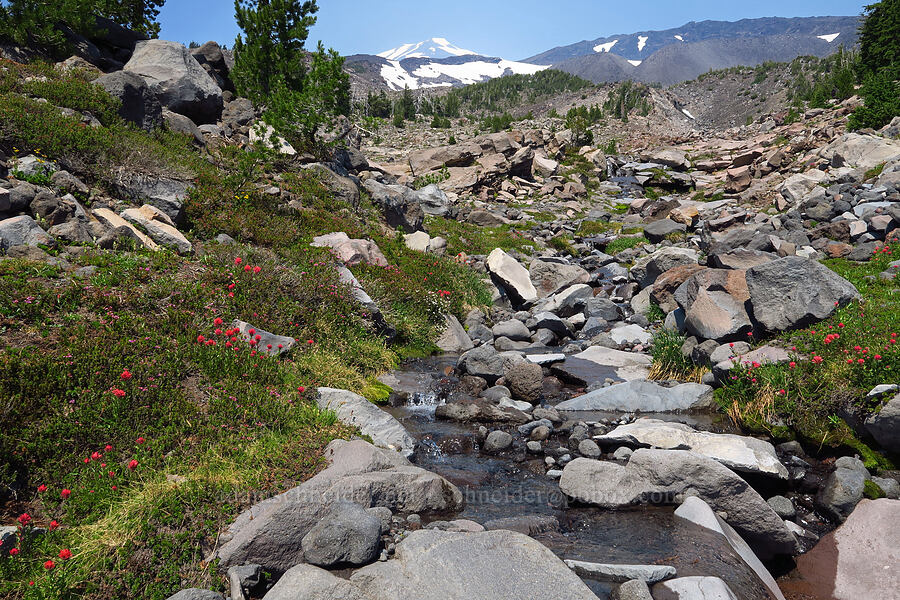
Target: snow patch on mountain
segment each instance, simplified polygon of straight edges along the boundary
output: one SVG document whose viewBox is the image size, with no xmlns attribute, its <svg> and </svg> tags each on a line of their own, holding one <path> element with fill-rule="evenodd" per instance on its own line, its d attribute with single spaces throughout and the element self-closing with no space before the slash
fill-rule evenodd
<svg viewBox="0 0 900 600">
<path fill-rule="evenodd" d="M 674 35 L 674 38 L 678 40 L 683 42 L 684 40 L 684 38 L 680 35 Z"/>
<path fill-rule="evenodd" d="M 461 48 L 451 43 L 446 38 L 435 37 L 416 43 L 404 44 L 398 47 L 382 52 L 376 55 L 391 61 L 397 61 L 409 58 L 447 58 L 453 56 L 476 55 L 473 51 Z"/>
<path fill-rule="evenodd" d="M 836 34 L 821 35 L 816 38 L 821 39 L 829 43 L 831 43 L 840 36 L 840 33 L 834 33 Z"/>
<path fill-rule="evenodd" d="M 593 49 L 594 51 L 599 53 L 606 52 L 610 52 L 613 47 L 617 44 L 619 40 L 617 39 L 606 43 L 597 45 Z"/>
<path fill-rule="evenodd" d="M 643 61 L 641 60 L 630 60 L 630 59 L 626 61 L 628 62 L 635 67 L 639 66 L 641 65 Z"/>
<path fill-rule="evenodd" d="M 647 42 L 649 38 L 649 36 L 638 36 L 638 42 L 637 46 L 638 48 L 638 52 L 641 52 L 646 45 Z"/>
<path fill-rule="evenodd" d="M 381 69 L 381 76 L 392 90 L 401 90 L 407 87 L 412 90 L 425 88 L 446 87 L 457 85 L 467 85 L 510 74 L 521 74 L 530 75 L 550 67 L 500 59 L 496 62 L 475 59 L 459 64 L 446 64 L 439 62 L 430 62 L 419 66 L 411 72 L 405 70 L 400 61 L 391 61 Z"/>
</svg>

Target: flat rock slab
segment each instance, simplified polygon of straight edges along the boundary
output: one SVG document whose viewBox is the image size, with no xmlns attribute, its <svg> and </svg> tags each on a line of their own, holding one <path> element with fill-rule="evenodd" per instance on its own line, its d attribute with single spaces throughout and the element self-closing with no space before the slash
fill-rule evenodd
<svg viewBox="0 0 900 600">
<path fill-rule="evenodd" d="M 654 587 L 652 592 L 654 600 L 738 600 L 738 598 L 721 578 L 693 576 L 674 579 L 658 584 Z"/>
<path fill-rule="evenodd" d="M 431 530 L 422 530 L 413 532 L 398 544 L 394 560 L 370 565 L 355 572 L 349 580 L 373 600 L 496 600 L 500 598 L 565 598 L 569 600 L 598 600 L 583 581 L 547 548 L 532 538 L 515 532 L 501 530 L 478 533 L 456 533 Z"/>
<path fill-rule="evenodd" d="M 525 358 L 530 362 L 540 365 L 545 365 L 566 361 L 566 355 L 561 353 L 552 353 L 550 354 L 526 354 Z"/>
<path fill-rule="evenodd" d="M 599 444 L 608 446 L 623 445 L 651 447 L 673 450 L 689 450 L 715 460 L 736 471 L 764 475 L 781 479 L 787 479 L 788 471 L 778 459 L 775 449 L 770 443 L 755 438 L 730 434 L 718 434 L 696 430 L 686 425 L 645 418 L 641 418 L 630 424 L 622 425 L 605 435 L 593 437 Z"/>
<path fill-rule="evenodd" d="M 574 560 L 565 560 L 565 564 L 580 576 L 600 581 L 617 582 L 624 582 L 637 579 L 651 584 L 670 579 L 677 575 L 675 567 L 660 565 L 630 565 L 594 563 Z"/>
<path fill-rule="evenodd" d="M 783 521 L 756 491 L 734 472 L 715 460 L 693 452 L 678 450 L 640 449 L 634 452 L 626 465 L 583 458 L 577 458 L 565 466 L 560 482 L 560 489 L 569 497 L 580 502 L 613 509 L 648 503 L 661 504 L 672 503 L 675 497 L 688 491 L 704 500 L 715 510 L 726 513 L 728 523 L 741 533 L 755 551 L 768 557 L 774 554 L 793 554 L 796 550 L 796 539 Z"/>
<path fill-rule="evenodd" d="M 635 380 L 648 378 L 650 365 L 652 361 L 650 356 L 643 354 L 620 351 L 599 346 L 594 346 L 578 354 L 571 356 L 561 365 L 555 365 L 551 368 L 556 374 L 573 383 L 588 386 L 595 383 L 602 383 L 608 378 L 618 382 Z"/>
<path fill-rule="evenodd" d="M 230 326 L 239 330 L 241 338 L 252 345 L 257 352 L 268 356 L 276 356 L 289 353 L 296 344 L 296 340 L 290 337 L 277 335 L 257 328 L 246 322 L 238 320 L 234 320 Z"/>
<path fill-rule="evenodd" d="M 900 597 L 900 529 L 900 501 L 885 499 L 872 500 L 862 500 L 844 523 L 836 530 L 828 534 L 810 551 L 797 559 L 797 568 L 790 580 L 782 583 L 786 591 L 807 597 L 830 598 L 837 600 L 858 600 L 875 598 L 895 600 Z"/>
<path fill-rule="evenodd" d="M 179 254 L 188 255 L 193 253 L 193 247 L 190 241 L 178 230 L 167 216 L 158 209 L 149 205 L 144 205 L 138 209 L 133 208 L 124 210 L 121 215 L 125 220 L 142 227 L 155 242 L 161 245 L 175 249 Z"/>
<path fill-rule="evenodd" d="M 497 248 L 493 250 L 487 258 L 486 265 L 488 271 L 504 288 L 519 305 L 538 299 L 538 293 L 531 281 L 529 271 L 515 259 L 501 249 Z"/>
<path fill-rule="evenodd" d="M 376 446 L 396 451 L 408 458 L 414 454 L 415 440 L 395 418 L 358 394 L 344 390 L 328 388 L 318 388 L 318 397 L 317 402 L 320 409 L 334 411 L 342 423 L 356 427 L 365 435 L 370 436 Z"/>
<path fill-rule="evenodd" d="M 599 389 L 556 405 L 556 410 L 567 411 L 603 411 L 650 412 L 654 413 L 699 410 L 707 409 L 714 405 L 713 390 L 710 386 L 693 383 L 687 383 L 668 388 L 647 380 L 635 380 Z"/>
<path fill-rule="evenodd" d="M 351 583 L 323 569 L 311 565 L 301 564 L 292 568 L 285 573 L 265 596 L 265 600 L 369 600 L 368 596 Z"/>
<path fill-rule="evenodd" d="M 110 209 L 106 208 L 96 208 L 92 210 L 93 216 L 112 229 L 116 229 L 120 227 L 127 227 L 146 249 L 153 251 L 159 250 L 159 246 L 149 237 Z"/>
</svg>

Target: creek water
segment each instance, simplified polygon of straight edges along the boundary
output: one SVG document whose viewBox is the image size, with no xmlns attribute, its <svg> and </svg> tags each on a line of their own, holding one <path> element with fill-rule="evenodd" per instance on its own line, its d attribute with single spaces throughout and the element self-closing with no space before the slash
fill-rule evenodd
<svg viewBox="0 0 900 600">
<path fill-rule="evenodd" d="M 561 558 L 600 563 L 672 565 L 680 576 L 701 575 L 718 576 L 726 582 L 741 600 L 760 600 L 772 597 L 755 575 L 719 535 L 674 517 L 673 506 L 651 506 L 615 511 L 570 504 L 554 479 L 547 476 L 542 456 L 527 455 L 521 444 L 521 436 L 511 427 L 503 427 L 513 433 L 517 443 L 503 455 L 488 455 L 481 452 L 476 424 L 465 424 L 435 419 L 435 407 L 457 395 L 451 378 L 444 375 L 448 367 L 456 365 L 456 357 L 440 356 L 411 362 L 381 380 L 405 396 L 405 403 L 385 409 L 400 421 L 418 442 L 414 461 L 417 465 L 441 475 L 459 487 L 465 499 L 465 507 L 456 514 L 436 516 L 441 519 L 468 519 L 482 524 L 495 519 L 520 518 L 533 515 L 556 518 L 560 527 L 544 527 L 530 533 Z M 647 415 L 686 423 L 699 429 L 733 432 L 727 425 L 712 415 Z M 615 585 L 584 578 L 585 583 L 602 599 L 608 598 Z M 573 420 L 593 421 L 622 416 L 608 413 L 568 413 Z"/>
</svg>

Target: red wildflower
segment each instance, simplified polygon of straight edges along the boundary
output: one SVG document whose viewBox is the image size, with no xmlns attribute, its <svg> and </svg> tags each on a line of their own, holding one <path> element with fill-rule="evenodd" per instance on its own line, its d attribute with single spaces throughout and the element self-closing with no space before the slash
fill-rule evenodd
<svg viewBox="0 0 900 600">
<path fill-rule="evenodd" d="M 55 567 L 55 563 L 51 560 L 47 560 L 43 565 L 43 567 L 47 570 L 51 570 Z"/>
<path fill-rule="evenodd" d="M 120 398 L 124 397 L 127 393 L 125 391 L 118 388 L 113 388 L 111 391 L 112 394 L 117 397 Z"/>
<path fill-rule="evenodd" d="M 812 358 L 812 362 L 816 364 L 818 364 L 822 363 L 824 359 L 820 356 L 817 355 Z"/>
<path fill-rule="evenodd" d="M 71 490 L 67 489 L 63 489 L 61 492 L 61 496 L 63 499 L 67 499 L 71 494 Z"/>
<path fill-rule="evenodd" d="M 24 527 L 28 525 L 31 522 L 32 518 L 28 513 L 22 513 L 17 519 L 18 522 Z"/>
<path fill-rule="evenodd" d="M 198 335 L 197 340 L 198 343 L 202 343 L 205 341 L 205 337 L 202 335 Z"/>
<path fill-rule="evenodd" d="M 114 448 L 109 444 L 105 446 L 104 450 L 107 452 L 111 451 Z"/>
<path fill-rule="evenodd" d="M 138 465 L 138 461 L 134 459 L 132 459 L 128 464 L 129 471 L 130 470 L 134 470 Z"/>
<path fill-rule="evenodd" d="M 865 360 L 861 358 L 857 360 L 858 364 L 864 364 L 865 362 Z"/>
<path fill-rule="evenodd" d="M 55 520 L 52 520 L 49 525 L 50 532 L 58 528 L 59 527 L 59 523 Z"/>
<path fill-rule="evenodd" d="M 248 330 L 248 334 L 251 336 L 253 336 L 256 332 L 257 331 L 253 328 L 251 328 Z"/>
<path fill-rule="evenodd" d="M 297 388 L 299 393 L 304 393 L 306 389 L 304 386 L 300 386 Z"/>
<path fill-rule="evenodd" d="M 250 272 L 252 269 L 253 268 L 249 265 L 245 265 L 244 270 L 246 272 Z"/>
<path fill-rule="evenodd" d="M 790 362 L 789 363 L 789 367 L 792 369 L 796 367 L 796 362 L 792 361 Z"/>
<path fill-rule="evenodd" d="M 59 558 L 63 560 L 67 560 L 71 558 L 72 554 L 70 550 L 68 549 L 62 549 L 59 553 Z"/>
<path fill-rule="evenodd" d="M 261 272 L 261 267 L 257 266 L 256 265 L 253 269 L 253 271 L 256 275 L 257 274 Z"/>
<path fill-rule="evenodd" d="M 217 326 L 222 326 L 224 322 L 223 321 L 222 319 L 217 317 L 218 318 L 214 319 L 214 325 Z"/>
<path fill-rule="evenodd" d="M 132 378 L 132 374 L 126 369 L 120 374 L 120 378 L 123 380 L 129 380 Z"/>
<path fill-rule="evenodd" d="M 98 460 L 100 459 L 102 455 L 98 452 L 96 452 L 96 451 L 92 453 L 91 458 L 94 460 Z"/>
<path fill-rule="evenodd" d="M 42 493 L 46 491 L 47 488 L 46 485 L 42 484 L 37 487 L 37 491 L 38 493 Z"/>
<path fill-rule="evenodd" d="M 878 354 L 876 354 L 875 356 L 874 354 L 874 359 L 877 360 L 881 360 L 882 356 Z"/>
<path fill-rule="evenodd" d="M 11 556 L 15 556 L 19 554 L 19 549 L 17 548 L 14 548 L 10 549 L 9 553 Z"/>
<path fill-rule="evenodd" d="M 234 261 L 235 266 L 236 265 L 240 265 L 242 262 L 242 258 L 240 257 L 236 257 Z"/>
<path fill-rule="evenodd" d="M 136 441 L 136 443 L 140 445 L 141 444 L 145 443 L 145 441 L 146 441 L 144 437 L 138 437 Z"/>
</svg>

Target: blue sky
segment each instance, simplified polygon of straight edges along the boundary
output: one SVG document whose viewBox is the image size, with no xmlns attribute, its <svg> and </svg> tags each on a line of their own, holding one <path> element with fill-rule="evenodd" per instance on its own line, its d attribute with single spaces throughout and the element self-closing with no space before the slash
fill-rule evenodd
<svg viewBox="0 0 900 600">
<path fill-rule="evenodd" d="M 458 46 L 484 54 L 513 59 L 525 58 L 557 46 L 619 34 L 677 27 L 689 21 L 714 20 L 732 20 L 770 16 L 840 16 L 860 14 L 867 1 L 825 0 L 732 2 L 725 0 L 641 1 L 541 0 L 489 1 L 483 0 L 319 0 L 318 22 L 311 32 L 309 48 L 319 40 L 345 54 L 375 53 L 407 43 L 434 37 L 445 37 Z M 161 38 L 182 42 L 215 40 L 231 46 L 238 31 L 233 16 L 233 0 L 169 0 L 160 12 Z"/>
</svg>

